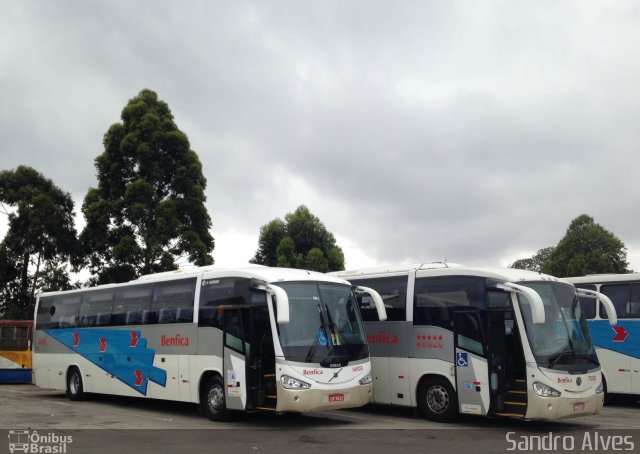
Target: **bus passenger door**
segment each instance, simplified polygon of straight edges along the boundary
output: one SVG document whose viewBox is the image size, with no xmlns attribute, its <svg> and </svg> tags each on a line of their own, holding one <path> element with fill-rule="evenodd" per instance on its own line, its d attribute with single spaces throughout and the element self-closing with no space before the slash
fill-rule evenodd
<svg viewBox="0 0 640 454">
<path fill-rule="evenodd" d="M 486 345 L 484 337 L 484 331 L 479 311 L 458 311 L 454 313 L 455 331 L 455 352 L 456 384 L 460 414 L 471 414 L 486 415 L 489 409 L 490 399 L 490 388 L 488 368 L 488 363 L 486 357 Z"/>
<path fill-rule="evenodd" d="M 226 408 L 234 410 L 244 410 L 246 405 L 247 397 L 246 366 L 246 353 L 241 309 L 237 308 L 230 308 L 226 307 L 224 314 L 224 360 L 223 364 Z"/>
<path fill-rule="evenodd" d="M 245 321 L 245 325 L 249 327 L 248 335 L 247 364 L 247 382 L 248 396 L 247 403 L 249 409 L 269 410 L 275 411 L 277 404 L 277 390 L 276 383 L 274 342 L 271 330 L 268 308 L 264 305 L 253 305 L 249 310 L 249 317 Z"/>
</svg>

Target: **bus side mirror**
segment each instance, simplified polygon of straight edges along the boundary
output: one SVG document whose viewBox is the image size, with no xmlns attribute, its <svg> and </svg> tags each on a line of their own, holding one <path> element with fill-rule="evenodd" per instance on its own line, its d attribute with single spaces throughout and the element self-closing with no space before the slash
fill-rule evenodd
<svg viewBox="0 0 640 454">
<path fill-rule="evenodd" d="M 358 292 L 368 293 L 372 298 L 375 304 L 377 311 L 379 321 L 387 321 L 387 316 L 385 306 L 381 296 L 378 292 L 373 289 L 366 287 L 357 286 L 355 289 Z"/>
<path fill-rule="evenodd" d="M 277 324 L 289 324 L 289 302 L 287 293 L 280 287 L 276 285 L 269 285 L 268 288 L 272 297 L 275 296 L 276 305 L 277 313 Z"/>
<path fill-rule="evenodd" d="M 615 307 L 611 300 L 605 295 L 601 293 L 594 291 L 580 288 L 576 288 L 576 292 L 579 297 L 582 297 L 599 299 L 605 308 L 608 318 L 609 322 L 611 326 L 615 326 L 617 323 L 617 315 Z"/>
</svg>

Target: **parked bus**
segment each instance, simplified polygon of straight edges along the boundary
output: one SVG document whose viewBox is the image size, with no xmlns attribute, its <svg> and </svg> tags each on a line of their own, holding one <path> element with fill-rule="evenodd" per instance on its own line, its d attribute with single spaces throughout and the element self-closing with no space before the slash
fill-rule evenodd
<svg viewBox="0 0 640 454">
<path fill-rule="evenodd" d="M 426 418 L 436 421 L 453 421 L 460 413 L 528 419 L 556 419 L 597 413 L 603 405 L 601 372 L 574 286 L 548 275 L 513 269 L 469 268 L 456 265 L 434 264 L 382 267 L 333 273 L 355 284 L 374 288 L 381 296 L 386 306 L 387 322 L 376 321 L 371 297 L 361 296 L 360 306 L 371 354 L 374 385 L 374 403 L 417 407 Z M 600 296 L 609 314 L 609 321 L 615 325 L 616 316 L 610 301 L 594 292 L 590 296 Z"/>
<path fill-rule="evenodd" d="M 301 270 L 252 266 L 238 269 L 199 268 L 147 276 L 131 282 L 39 295 L 36 307 L 34 365 L 35 382 L 39 387 L 64 390 L 71 400 L 83 399 L 87 392 L 142 397 L 199 403 L 204 413 L 213 420 L 225 420 L 231 410 L 293 412 L 355 407 L 368 403 L 372 393 L 369 353 L 353 287 L 343 279 Z M 382 300 L 376 296 L 381 318 L 385 318 Z"/>
<path fill-rule="evenodd" d="M 605 383 L 605 391 L 608 395 L 617 394 L 640 394 L 640 273 L 629 274 L 608 274 L 566 278 L 577 287 L 592 290 L 605 294 L 614 304 L 618 319 L 618 325 L 611 327 L 607 319 L 607 313 L 602 304 L 590 299 L 581 299 L 582 310 L 588 321 L 592 339 L 600 362 Z"/>
<path fill-rule="evenodd" d="M 0 383 L 32 383 L 32 352 L 31 347 L 33 321 L 24 321 L 0 320 Z"/>
</svg>

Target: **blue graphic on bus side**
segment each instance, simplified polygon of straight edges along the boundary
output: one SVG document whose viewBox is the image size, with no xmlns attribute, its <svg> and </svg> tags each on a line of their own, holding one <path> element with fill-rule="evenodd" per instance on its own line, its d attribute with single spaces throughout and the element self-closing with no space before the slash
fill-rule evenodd
<svg viewBox="0 0 640 454">
<path fill-rule="evenodd" d="M 167 374 L 165 370 L 153 366 L 155 350 L 146 348 L 147 340 L 140 337 L 140 330 L 113 330 L 73 328 L 44 330 L 51 336 L 73 351 L 79 354 L 97 366 L 143 395 L 147 394 L 148 380 L 165 387 Z"/>
<path fill-rule="evenodd" d="M 589 320 L 588 324 L 593 344 L 597 347 L 613 351 L 625 355 L 640 359 L 640 320 L 623 320 L 619 320 L 615 328 L 610 325 L 608 320 Z"/>
</svg>

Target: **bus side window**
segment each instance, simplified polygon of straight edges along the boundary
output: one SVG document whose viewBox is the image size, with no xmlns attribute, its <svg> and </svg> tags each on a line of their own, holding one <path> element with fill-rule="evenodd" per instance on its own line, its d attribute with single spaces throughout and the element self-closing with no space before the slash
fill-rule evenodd
<svg viewBox="0 0 640 454">
<path fill-rule="evenodd" d="M 108 290 L 104 291 L 89 291 L 83 292 L 80 313 L 80 327 L 104 326 L 111 324 L 111 318 L 113 298 L 114 294 L 113 290 Z"/>
<path fill-rule="evenodd" d="M 225 345 L 239 352 L 244 352 L 244 336 L 241 313 L 241 309 L 225 307 L 224 314 Z"/>
<path fill-rule="evenodd" d="M 157 314 L 157 323 L 164 324 L 178 322 L 178 311 L 180 310 L 182 320 L 193 322 L 193 309 L 196 278 L 191 279 L 183 279 L 154 285 L 152 307 L 152 311 Z M 188 317 L 189 311 L 191 311 Z"/>
<path fill-rule="evenodd" d="M 385 305 L 387 316 L 387 321 L 406 321 L 406 296 L 408 281 L 408 276 L 394 276 L 392 277 L 367 279 L 359 281 L 355 279 L 351 281 L 353 285 L 361 285 L 372 288 L 380 294 Z M 378 321 L 378 316 L 376 308 L 372 298 L 368 295 L 363 295 L 357 299 L 359 305 L 363 321 Z"/>
<path fill-rule="evenodd" d="M 611 299 L 614 305 L 617 315 L 619 319 L 625 318 L 629 318 L 629 314 L 627 304 L 631 299 L 631 286 L 628 284 L 613 284 L 609 285 L 602 285 L 600 291 Z M 608 318 L 603 305 L 601 303 L 600 308 L 600 317 L 604 319 Z"/>
<path fill-rule="evenodd" d="M 70 328 L 79 326 L 79 317 L 80 311 L 81 293 L 70 293 L 72 294 L 56 295 L 54 298 L 53 304 L 55 308 L 55 312 L 51 315 L 51 328 Z"/>
<path fill-rule="evenodd" d="M 596 299 L 592 298 L 584 298 L 580 297 L 579 300 L 580 307 L 583 314 L 586 319 L 594 319 L 596 315 Z"/>
<path fill-rule="evenodd" d="M 41 296 L 39 300 L 37 313 L 36 314 L 36 329 L 47 329 L 51 328 L 52 311 L 55 312 L 55 310 L 53 307 L 53 296 Z"/>
<path fill-rule="evenodd" d="M 113 306 L 113 313 L 112 322 L 120 324 L 124 319 L 124 324 L 130 325 L 143 324 L 143 313 L 149 312 L 151 300 L 151 285 L 143 285 L 127 286 L 116 289 Z"/>
<path fill-rule="evenodd" d="M 414 299 L 414 325 L 432 325 L 441 327 L 448 330 L 454 330 L 454 321 L 452 317 L 452 311 L 459 308 L 476 309 L 481 311 L 480 315 L 482 319 L 486 305 L 485 298 L 485 279 L 465 276 L 447 276 L 445 277 L 424 277 L 416 279 Z"/>
<path fill-rule="evenodd" d="M 222 328 L 222 317 L 225 310 L 221 305 L 248 304 L 253 302 L 254 296 L 250 289 L 250 280 L 246 278 L 225 277 L 221 278 L 204 279 L 201 284 L 199 306 L 198 325 L 210 327 Z"/>
</svg>

